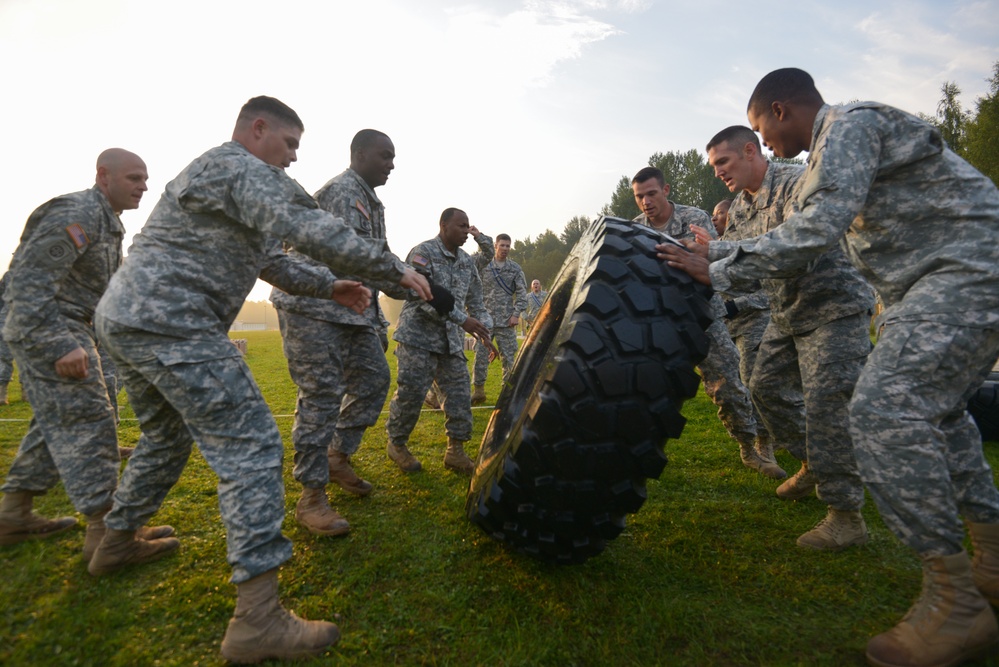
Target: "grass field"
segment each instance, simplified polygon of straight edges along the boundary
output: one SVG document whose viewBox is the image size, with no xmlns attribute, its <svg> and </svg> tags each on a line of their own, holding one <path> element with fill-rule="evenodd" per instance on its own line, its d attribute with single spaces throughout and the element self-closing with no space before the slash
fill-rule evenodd
<svg viewBox="0 0 999 667">
<path fill-rule="evenodd" d="M 353 665 L 861 665 L 866 639 L 894 624 L 919 593 L 920 571 L 917 559 L 890 535 L 869 503 L 864 512 L 872 539 L 867 546 L 836 554 L 805 552 L 793 541 L 826 514 L 817 498 L 786 504 L 772 494 L 777 484 L 741 466 L 735 443 L 727 437 L 703 393 L 684 407 L 688 423 L 682 439 L 666 444 L 671 461 L 660 479 L 649 482 L 649 499 L 602 555 L 580 566 L 552 567 L 505 550 L 466 521 L 462 512 L 468 480 L 443 469 L 443 415 L 425 412 L 410 444 L 424 464 L 423 473 L 403 474 L 385 456 L 384 416 L 367 435 L 354 467 L 376 487 L 372 496 L 360 500 L 336 489 L 331 501 L 351 522 L 352 532 L 344 538 L 316 538 L 296 525 L 292 512 L 300 490 L 292 478 L 290 434 L 295 397 L 276 332 L 244 332 L 249 342 L 248 362 L 276 416 L 286 444 L 287 535 L 295 542 L 295 557 L 281 569 L 282 600 L 304 617 L 336 620 L 344 636 L 331 652 L 306 664 Z M 0 549 L 5 574 L 0 581 L 0 665 L 220 665 L 219 644 L 234 606 L 214 476 L 196 451 L 179 483 L 168 496 L 155 522 L 173 524 L 182 543 L 178 553 L 161 561 L 101 578 L 90 577 L 82 560 L 83 528 L 49 539 Z M 0 409 L 0 469 L 7 470 L 30 417 L 30 408 L 19 400 Z M 74 513 L 60 486 L 35 503 L 47 515 Z M 139 433 L 123 395 L 120 442 L 134 445 Z M 475 410 L 475 449 L 490 411 Z M 499 382 L 499 363 L 492 365 L 488 396 L 495 401 Z M 995 442 L 985 446 L 993 468 L 998 462 Z M 777 457 L 792 472 L 795 464 L 783 453 Z M 11 398 L 21 398 L 16 383 Z"/>
</svg>

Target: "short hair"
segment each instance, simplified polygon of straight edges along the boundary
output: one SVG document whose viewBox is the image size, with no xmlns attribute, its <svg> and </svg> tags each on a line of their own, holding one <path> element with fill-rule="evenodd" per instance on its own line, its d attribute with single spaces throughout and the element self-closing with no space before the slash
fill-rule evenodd
<svg viewBox="0 0 999 667">
<path fill-rule="evenodd" d="M 240 110 L 237 122 L 250 120 L 254 117 L 261 115 L 266 115 L 282 124 L 296 127 L 304 133 L 304 125 L 297 113 L 287 105 L 275 98 L 267 96 L 256 96 L 247 101 Z"/>
<path fill-rule="evenodd" d="M 512 239 L 511 238 L 508 234 L 504 233 L 499 233 L 496 238 L 496 241 L 504 241 L 504 240 L 512 243 Z"/>
<path fill-rule="evenodd" d="M 728 143 L 730 147 L 739 148 L 748 143 L 753 143 L 756 147 L 758 152 L 762 152 L 762 148 L 758 137 L 750 128 L 743 126 L 738 125 L 734 126 L 730 126 L 719 132 L 709 141 L 706 147 L 706 152 L 724 143 Z"/>
<path fill-rule="evenodd" d="M 459 214 L 464 214 L 467 218 L 467 214 L 463 210 L 453 207 L 449 207 L 442 212 L 439 224 L 443 224 L 449 221 L 454 215 Z"/>
<path fill-rule="evenodd" d="M 811 103 L 823 103 L 822 97 L 816 88 L 812 77 L 806 72 L 797 68 L 782 68 L 771 72 L 762 78 L 754 89 L 747 106 L 747 112 L 760 113 L 768 109 L 774 101 L 784 102 Z"/>
<path fill-rule="evenodd" d="M 734 202 L 734 198 L 727 198 L 721 200 L 717 202 L 714 208 L 716 208 L 721 205 L 725 205 L 728 209 Z"/>
<path fill-rule="evenodd" d="M 358 151 L 364 150 L 373 146 L 378 138 L 382 137 L 389 139 L 388 135 L 380 131 L 372 129 L 363 129 L 356 133 L 350 144 L 350 153 L 353 154 Z"/>
<path fill-rule="evenodd" d="M 650 166 L 642 169 L 637 172 L 631 181 L 632 184 L 644 182 L 654 178 L 659 183 L 660 187 L 664 187 L 666 182 L 663 174 L 661 170 L 655 167 Z"/>
</svg>

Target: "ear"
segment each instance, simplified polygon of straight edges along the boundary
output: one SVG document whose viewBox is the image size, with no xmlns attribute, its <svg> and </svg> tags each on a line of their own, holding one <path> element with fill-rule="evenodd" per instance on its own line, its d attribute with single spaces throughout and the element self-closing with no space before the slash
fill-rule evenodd
<svg viewBox="0 0 999 667">
<path fill-rule="evenodd" d="M 784 122 L 788 113 L 788 108 L 785 102 L 774 101 L 771 105 L 771 110 L 778 122 Z"/>
<path fill-rule="evenodd" d="M 671 191 L 670 184 L 668 184 L 668 183 L 664 185 L 664 195 L 667 199 Z"/>
<path fill-rule="evenodd" d="M 254 137 L 258 139 L 269 129 L 267 122 L 264 118 L 258 117 L 252 122 L 251 129 Z"/>
<path fill-rule="evenodd" d="M 743 147 L 743 155 L 744 159 L 752 159 L 752 158 L 756 152 L 756 145 L 752 142 L 746 142 Z"/>
<path fill-rule="evenodd" d="M 105 166 L 100 166 L 97 170 L 97 174 L 96 179 L 97 183 L 101 185 L 106 187 L 109 181 L 109 169 Z"/>
</svg>

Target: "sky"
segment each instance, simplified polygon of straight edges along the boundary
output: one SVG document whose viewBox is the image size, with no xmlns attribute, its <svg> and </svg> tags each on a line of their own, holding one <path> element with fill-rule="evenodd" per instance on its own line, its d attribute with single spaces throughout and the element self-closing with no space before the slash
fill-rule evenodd
<svg viewBox="0 0 999 667">
<path fill-rule="evenodd" d="M 139 209 L 122 214 L 128 248 L 168 182 L 201 153 L 228 140 L 240 106 L 253 95 L 273 95 L 297 110 L 306 127 L 297 161 L 287 172 L 312 193 L 349 165 L 349 141 L 362 127 L 386 131 L 396 146 L 395 172 L 377 192 L 385 204 L 389 246 L 402 257 L 416 244 L 437 234 L 440 211 L 453 205 L 467 211 L 472 224 L 491 236 L 505 231 L 517 240 L 561 229 L 575 215 L 597 216 L 623 175 L 632 176 L 655 152 L 700 150 L 720 128 L 745 123 L 745 105 L 758 79 L 773 69 L 793 66 L 808 70 L 828 103 L 870 98 L 913 112 L 934 113 L 943 81 L 957 82 L 965 109 L 986 93 L 994 62 L 999 61 L 999 2 L 923 0 L 872 2 L 658 2 L 651 0 L 397 0 L 260 2 L 256 0 L 0 0 L 0 112 L 7 157 L 0 168 L 0 269 L 6 267 L 30 212 L 50 198 L 92 186 L 97 153 L 114 145 L 138 153 L 149 167 L 149 188 Z M 259 282 L 249 298 L 265 299 L 270 289 Z"/>
</svg>

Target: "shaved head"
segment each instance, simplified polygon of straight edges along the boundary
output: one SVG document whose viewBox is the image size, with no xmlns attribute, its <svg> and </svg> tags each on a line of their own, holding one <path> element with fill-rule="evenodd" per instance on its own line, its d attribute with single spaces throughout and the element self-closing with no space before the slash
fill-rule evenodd
<svg viewBox="0 0 999 667">
<path fill-rule="evenodd" d="M 115 170 L 119 169 L 125 164 L 139 162 L 144 167 L 146 166 L 139 156 L 131 152 L 121 148 L 108 148 L 98 155 L 96 166 L 97 170 L 104 168 Z"/>
<path fill-rule="evenodd" d="M 116 213 L 137 208 L 143 194 L 147 189 L 148 172 L 144 161 L 136 154 L 120 148 L 109 148 L 99 154 L 96 165 L 96 187 L 102 191 Z"/>
</svg>

